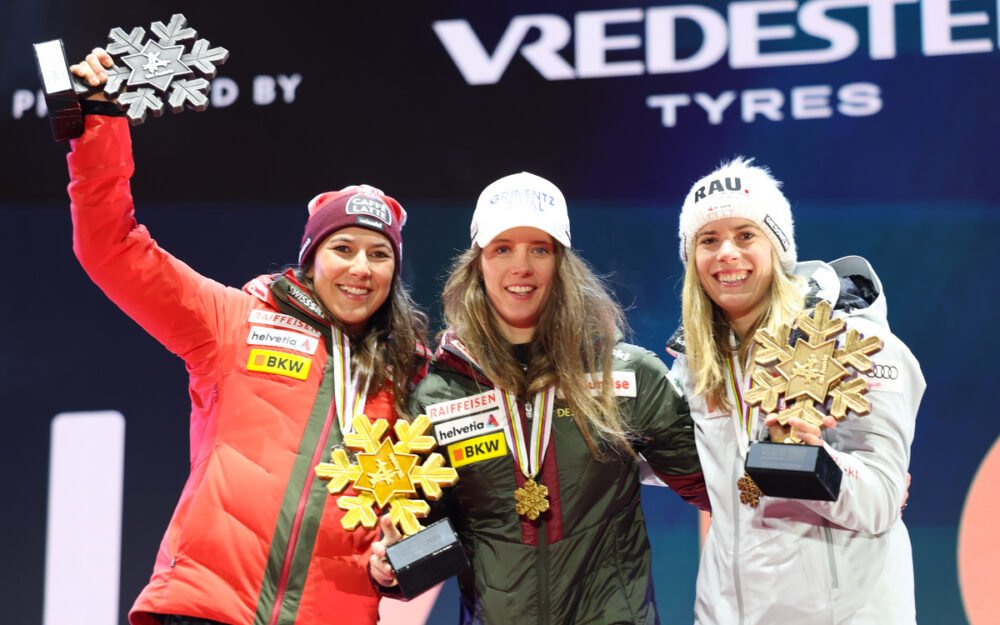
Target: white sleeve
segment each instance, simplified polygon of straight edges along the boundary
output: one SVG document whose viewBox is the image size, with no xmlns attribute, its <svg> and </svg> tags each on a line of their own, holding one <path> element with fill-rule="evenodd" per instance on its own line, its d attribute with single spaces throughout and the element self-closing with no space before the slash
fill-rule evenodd
<svg viewBox="0 0 1000 625">
<path fill-rule="evenodd" d="M 918 362 L 908 348 L 885 328 L 859 320 L 854 324 L 867 335 L 875 334 L 883 338 L 883 349 L 871 357 L 876 366 L 865 377 L 868 381 L 868 392 L 865 396 L 871 403 L 870 413 L 861 417 L 850 412 L 846 420 L 823 432 L 824 446 L 844 472 L 838 499 L 833 502 L 801 500 L 804 505 L 835 524 L 848 529 L 876 534 L 887 531 L 898 518 L 906 486 L 906 478 L 918 407 L 926 385 Z"/>
</svg>

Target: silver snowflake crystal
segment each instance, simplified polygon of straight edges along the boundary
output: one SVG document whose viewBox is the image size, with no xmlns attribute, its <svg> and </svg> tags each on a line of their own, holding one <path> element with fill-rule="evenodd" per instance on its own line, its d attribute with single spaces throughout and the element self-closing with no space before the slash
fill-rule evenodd
<svg viewBox="0 0 1000 625">
<path fill-rule="evenodd" d="M 146 30 L 139 26 L 127 33 L 121 27 L 110 30 L 107 51 L 116 59 L 115 66 L 107 70 L 108 78 L 103 91 L 110 98 L 117 98 L 117 102 L 133 125 L 144 122 L 148 114 L 159 117 L 165 108 L 163 97 L 172 112 L 181 113 L 185 107 L 202 112 L 208 105 L 209 80 L 215 77 L 217 66 L 225 63 L 229 55 L 228 50 L 220 47 L 211 48 L 208 39 L 197 39 L 197 32 L 188 26 L 186 18 L 181 14 L 174 14 L 166 25 L 158 21 L 153 23 L 150 28 L 156 39 L 145 40 Z"/>
</svg>

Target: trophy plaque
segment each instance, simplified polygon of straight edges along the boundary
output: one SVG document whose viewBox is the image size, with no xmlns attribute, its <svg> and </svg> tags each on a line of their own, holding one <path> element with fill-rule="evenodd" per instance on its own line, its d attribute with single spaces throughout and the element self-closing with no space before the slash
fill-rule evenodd
<svg viewBox="0 0 1000 625">
<path fill-rule="evenodd" d="M 829 415 L 843 422 L 849 410 L 860 416 L 870 413 L 870 402 L 862 396 L 867 390 L 867 381 L 859 375 L 852 376 L 849 367 L 858 372 L 869 372 L 873 364 L 869 356 L 882 348 L 882 340 L 875 336 L 865 338 L 855 330 L 849 330 L 840 348 L 835 337 L 845 331 L 844 319 L 832 319 L 830 304 L 822 300 L 815 308 L 813 316 L 803 313 L 796 320 L 797 329 L 808 337 L 791 343 L 792 329 L 786 325 L 779 327 L 776 337 L 765 329 L 758 330 L 753 338 L 757 344 L 756 363 L 767 367 L 753 372 L 753 387 L 744 396 L 749 405 L 759 404 L 764 413 L 777 413 L 778 423 L 786 426 L 790 417 L 797 417 L 811 424 L 821 426 L 824 416 Z M 756 497 L 761 494 L 780 497 L 835 501 L 839 495 L 842 471 L 822 446 L 805 445 L 793 427 L 785 442 L 770 443 L 760 442 L 750 445 L 746 466 L 749 481 L 741 485 L 741 496 L 745 504 L 756 505 Z"/>
<path fill-rule="evenodd" d="M 79 100 L 101 90 L 123 110 L 132 125 L 143 123 L 149 115 L 160 117 L 167 106 L 176 114 L 187 108 L 202 112 L 208 105 L 209 81 L 216 76 L 216 67 L 228 60 L 229 52 L 223 47 L 210 47 L 209 41 L 198 37 L 197 32 L 188 26 L 186 18 L 180 13 L 173 15 L 167 24 L 158 21 L 151 24 L 149 39 L 145 28 L 137 27 L 128 32 L 118 27 L 111 29 L 105 50 L 113 57 L 114 65 L 104 70 L 109 77 L 103 87 L 93 87 L 84 80 L 70 73 L 62 41 L 57 39 L 33 45 L 55 139 L 61 141 L 77 137 L 83 132 L 83 120 Z"/>
<path fill-rule="evenodd" d="M 427 501 L 416 498 L 418 484 L 427 499 L 436 500 L 442 496 L 442 486 L 453 486 L 458 480 L 457 470 L 445 465 L 443 455 L 431 452 L 422 463 L 417 453 L 430 453 L 436 445 L 435 438 L 425 435 L 432 423 L 423 414 L 411 423 L 400 420 L 395 425 L 397 443 L 383 438 L 389 427 L 384 418 L 371 423 L 365 415 L 357 415 L 353 422 L 353 432 L 344 436 L 343 446 L 332 449 L 331 462 L 318 464 L 314 469 L 319 479 L 328 480 L 328 493 L 339 494 L 350 484 L 356 494 L 341 494 L 336 504 L 346 512 L 341 521 L 345 530 L 352 531 L 360 525 L 371 530 L 377 525 L 380 512 L 388 509 L 391 520 L 405 536 L 387 549 L 387 557 L 396 575 L 402 595 L 413 598 L 438 583 L 467 569 L 469 564 L 458 538 L 447 517 L 424 528 L 418 520 L 431 511 Z"/>
</svg>

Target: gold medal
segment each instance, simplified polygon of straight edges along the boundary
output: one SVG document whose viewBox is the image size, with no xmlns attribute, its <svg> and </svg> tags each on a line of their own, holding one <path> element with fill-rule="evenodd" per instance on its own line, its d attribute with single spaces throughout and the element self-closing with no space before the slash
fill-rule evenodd
<svg viewBox="0 0 1000 625">
<path fill-rule="evenodd" d="M 525 483 L 523 487 L 519 488 L 515 491 L 515 499 L 517 500 L 516 511 L 519 515 L 523 515 L 531 520 L 535 520 L 543 513 L 549 509 L 548 490 L 546 486 L 537 484 L 531 477 Z"/>
<path fill-rule="evenodd" d="M 530 440 L 530 447 L 526 444 L 525 435 L 521 426 L 516 400 L 509 392 L 497 388 L 503 398 L 502 405 L 514 444 L 514 451 L 518 466 L 527 480 L 522 487 L 515 490 L 516 508 L 517 514 L 526 516 L 529 520 L 535 520 L 543 513 L 549 509 L 548 492 L 547 487 L 537 484 L 533 478 L 540 471 L 543 458 L 550 438 L 553 411 L 554 387 L 549 387 L 536 395 L 530 418 L 532 422 Z"/>
<path fill-rule="evenodd" d="M 737 485 L 740 492 L 740 502 L 755 508 L 759 505 L 760 498 L 763 494 L 761 490 L 747 473 L 744 473 L 744 476 L 738 480 Z"/>
</svg>

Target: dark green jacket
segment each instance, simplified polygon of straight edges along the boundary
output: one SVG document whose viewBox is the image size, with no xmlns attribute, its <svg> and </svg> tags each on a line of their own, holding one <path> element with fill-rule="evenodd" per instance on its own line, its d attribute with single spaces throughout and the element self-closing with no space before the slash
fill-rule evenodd
<svg viewBox="0 0 1000 625">
<path fill-rule="evenodd" d="M 509 624 L 563 624 L 658 623 L 650 569 L 650 550 L 640 503 L 639 463 L 624 455 L 602 462 L 595 460 L 568 409 L 557 398 L 551 440 L 536 481 L 549 489 L 550 509 L 533 522 L 516 513 L 514 493 L 525 481 L 504 432 L 502 412 L 489 406 L 493 387 L 470 361 L 461 345 L 449 334 L 439 348 L 428 376 L 419 384 L 413 397 L 412 414 L 429 414 L 440 449 L 459 473 L 458 485 L 448 489 L 436 508 L 448 514 L 471 561 L 471 569 L 460 577 L 462 623 Z M 626 418 L 641 438 L 634 446 L 664 480 L 685 499 L 707 508 L 707 496 L 695 447 L 693 424 L 686 404 L 666 377 L 667 369 L 652 352 L 620 342 L 615 349 L 615 378 Z M 526 406 L 519 404 L 523 423 Z"/>
</svg>

